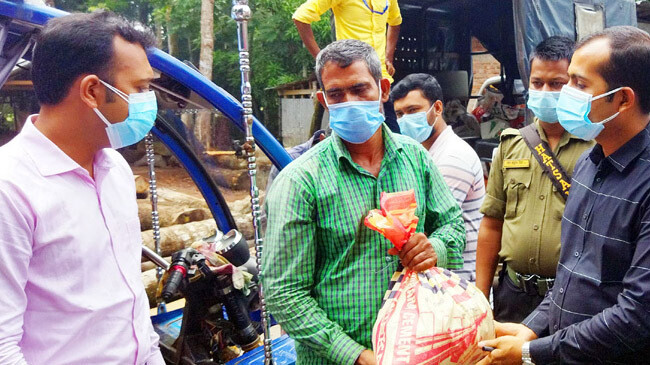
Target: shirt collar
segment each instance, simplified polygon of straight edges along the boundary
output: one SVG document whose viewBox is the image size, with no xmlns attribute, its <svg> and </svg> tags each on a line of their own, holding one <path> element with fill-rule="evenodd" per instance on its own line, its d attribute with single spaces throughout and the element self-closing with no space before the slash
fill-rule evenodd
<svg viewBox="0 0 650 365">
<path fill-rule="evenodd" d="M 649 125 L 641 131 L 612 154 L 605 158 L 601 145 L 597 144 L 589 154 L 589 157 L 594 164 L 599 164 L 603 159 L 607 159 L 615 169 L 622 173 L 627 167 L 632 162 L 643 152 L 650 143 L 650 133 L 649 131 L 650 125 Z"/>
<path fill-rule="evenodd" d="M 397 153 L 397 151 L 402 149 L 402 143 L 397 139 L 386 125 L 385 122 L 381 125 L 385 151 L 384 157 L 382 162 L 382 166 L 386 163 L 390 162 Z M 333 148 L 337 161 L 347 160 L 350 165 L 356 167 L 357 165 L 352 159 L 350 154 L 343 141 L 335 132 L 331 135 L 333 142 Z"/>
<path fill-rule="evenodd" d="M 580 140 L 580 138 L 573 135 L 565 130 L 562 135 L 558 144 L 557 148 L 560 148 L 568 144 L 571 139 L 578 140 Z M 545 132 L 542 127 L 540 121 L 537 117 L 534 117 L 534 122 L 541 139 L 548 144 L 548 140 L 546 136 Z"/>
<path fill-rule="evenodd" d="M 20 133 L 23 142 L 23 146 L 26 152 L 34 162 L 41 175 L 46 176 L 52 176 L 83 168 L 66 154 L 40 131 L 33 125 L 34 121 L 38 115 L 35 114 L 28 117 Z M 113 161 L 109 158 L 104 150 L 99 150 L 95 157 L 94 167 L 108 169 L 114 166 Z"/>
<path fill-rule="evenodd" d="M 452 127 L 448 125 L 441 133 L 431 146 L 429 149 L 430 152 L 434 151 L 441 145 L 453 134 L 454 134 Z"/>
</svg>

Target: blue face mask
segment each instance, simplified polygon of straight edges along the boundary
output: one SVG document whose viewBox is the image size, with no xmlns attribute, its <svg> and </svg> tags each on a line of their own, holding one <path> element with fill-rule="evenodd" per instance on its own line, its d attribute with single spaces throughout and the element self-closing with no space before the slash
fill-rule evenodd
<svg viewBox="0 0 650 365">
<path fill-rule="evenodd" d="M 528 95 L 529 97 L 527 104 L 528 107 L 540 121 L 551 123 L 556 123 L 558 120 L 556 110 L 557 101 L 560 95 L 560 92 L 539 91 L 537 90 L 529 89 Z"/>
<path fill-rule="evenodd" d="M 584 140 L 594 140 L 604 128 L 604 124 L 618 116 L 619 112 L 617 112 L 611 116 L 599 122 L 593 123 L 588 117 L 591 110 L 592 101 L 614 93 L 622 89 L 621 87 L 602 94 L 595 97 L 579 90 L 565 85 L 562 89 L 557 104 L 557 113 L 558 119 L 563 128 L 570 133 Z"/>
<path fill-rule="evenodd" d="M 116 149 L 135 144 L 142 140 L 153 127 L 157 114 L 157 105 L 155 92 L 151 91 L 139 93 L 134 93 L 128 95 L 109 84 L 100 80 L 105 86 L 127 102 L 129 106 L 129 112 L 128 116 L 124 121 L 117 123 L 110 123 L 97 108 L 92 109 L 107 126 L 106 131 L 112 148 Z"/>
<path fill-rule="evenodd" d="M 410 114 L 406 114 L 397 119 L 401 133 L 410 137 L 421 143 L 428 139 L 434 131 L 434 127 L 437 122 L 437 118 L 431 126 L 428 122 L 427 115 L 433 108 L 433 104 L 427 112 L 419 112 Z"/>
<path fill-rule="evenodd" d="M 342 139 L 350 143 L 359 144 L 363 143 L 370 139 L 385 120 L 384 115 L 380 112 L 381 88 L 379 86 L 379 99 L 376 101 L 352 101 L 329 105 L 324 94 L 324 99 L 329 111 L 329 124 L 333 131 Z"/>
</svg>

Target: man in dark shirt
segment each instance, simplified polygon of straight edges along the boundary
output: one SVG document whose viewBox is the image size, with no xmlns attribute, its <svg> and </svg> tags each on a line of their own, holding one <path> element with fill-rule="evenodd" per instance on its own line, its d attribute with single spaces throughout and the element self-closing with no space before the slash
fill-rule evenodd
<svg viewBox="0 0 650 365">
<path fill-rule="evenodd" d="M 579 44 L 569 67 L 570 82 L 563 89 L 557 104 L 558 119 L 566 130 L 584 139 L 595 139 L 598 144 L 579 159 L 576 165 L 562 223 L 562 248 L 554 287 L 533 313 L 521 324 L 497 324 L 497 339 L 478 344 L 495 348 L 480 364 L 614 363 L 631 364 L 649 363 L 650 359 L 650 129 L 650 34 L 633 27 L 613 27 L 589 37 Z"/>
</svg>

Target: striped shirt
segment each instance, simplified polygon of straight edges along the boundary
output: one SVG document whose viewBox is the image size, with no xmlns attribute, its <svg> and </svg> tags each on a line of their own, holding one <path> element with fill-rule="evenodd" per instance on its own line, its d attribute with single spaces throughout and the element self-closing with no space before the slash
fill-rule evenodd
<svg viewBox="0 0 650 365">
<path fill-rule="evenodd" d="M 266 199 L 268 222 L 262 261 L 262 282 L 269 310 L 287 333 L 295 340 L 299 364 L 353 364 L 364 349 L 371 348 L 371 333 L 384 294 L 399 263 L 399 257 L 386 254 L 393 245 L 379 233 L 366 227 L 363 222 L 369 211 L 379 208 L 380 192 L 395 192 L 414 189 L 417 202 L 416 215 L 420 218 L 416 231 L 426 233 L 438 257 L 438 267 L 461 268 L 465 234 L 460 209 L 425 149 L 412 139 L 391 132 L 383 125 L 385 152 L 378 177 L 373 176 L 354 162 L 341 139 L 333 134 L 286 167 L 277 177 Z"/>
<path fill-rule="evenodd" d="M 562 247 L 554 286 L 541 304 L 524 322 L 541 338 L 530 343 L 530 351 L 535 364 L 560 363 L 589 363 L 647 364 L 650 358 L 650 135 L 647 127 L 608 157 L 604 157 L 600 144 L 583 155 L 576 164 L 562 223 L 561 236 Z"/>
<path fill-rule="evenodd" d="M 471 282 L 476 282 L 476 255 L 478 231 L 483 214 L 479 211 L 485 196 L 484 174 L 479 157 L 469 144 L 456 135 L 449 125 L 438 137 L 430 148 L 429 153 L 461 208 L 466 230 L 466 245 L 463 254 L 464 263 L 462 269 L 453 271 Z"/>
</svg>

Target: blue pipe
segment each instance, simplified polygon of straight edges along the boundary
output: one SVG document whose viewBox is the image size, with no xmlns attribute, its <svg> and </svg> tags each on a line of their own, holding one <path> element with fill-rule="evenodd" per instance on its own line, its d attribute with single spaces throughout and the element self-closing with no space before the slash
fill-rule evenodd
<svg viewBox="0 0 650 365">
<path fill-rule="evenodd" d="M 242 108 L 241 103 L 220 87 L 213 83 L 200 73 L 177 59 L 158 49 L 154 48 L 149 48 L 147 52 L 151 66 L 171 76 L 180 83 L 194 91 L 199 95 L 209 102 L 232 121 L 240 129 L 245 133 L 245 127 L 242 122 L 241 118 Z M 293 160 L 281 145 L 259 121 L 255 119 L 253 127 L 253 135 L 260 147 L 277 167 L 281 169 Z"/>
</svg>

